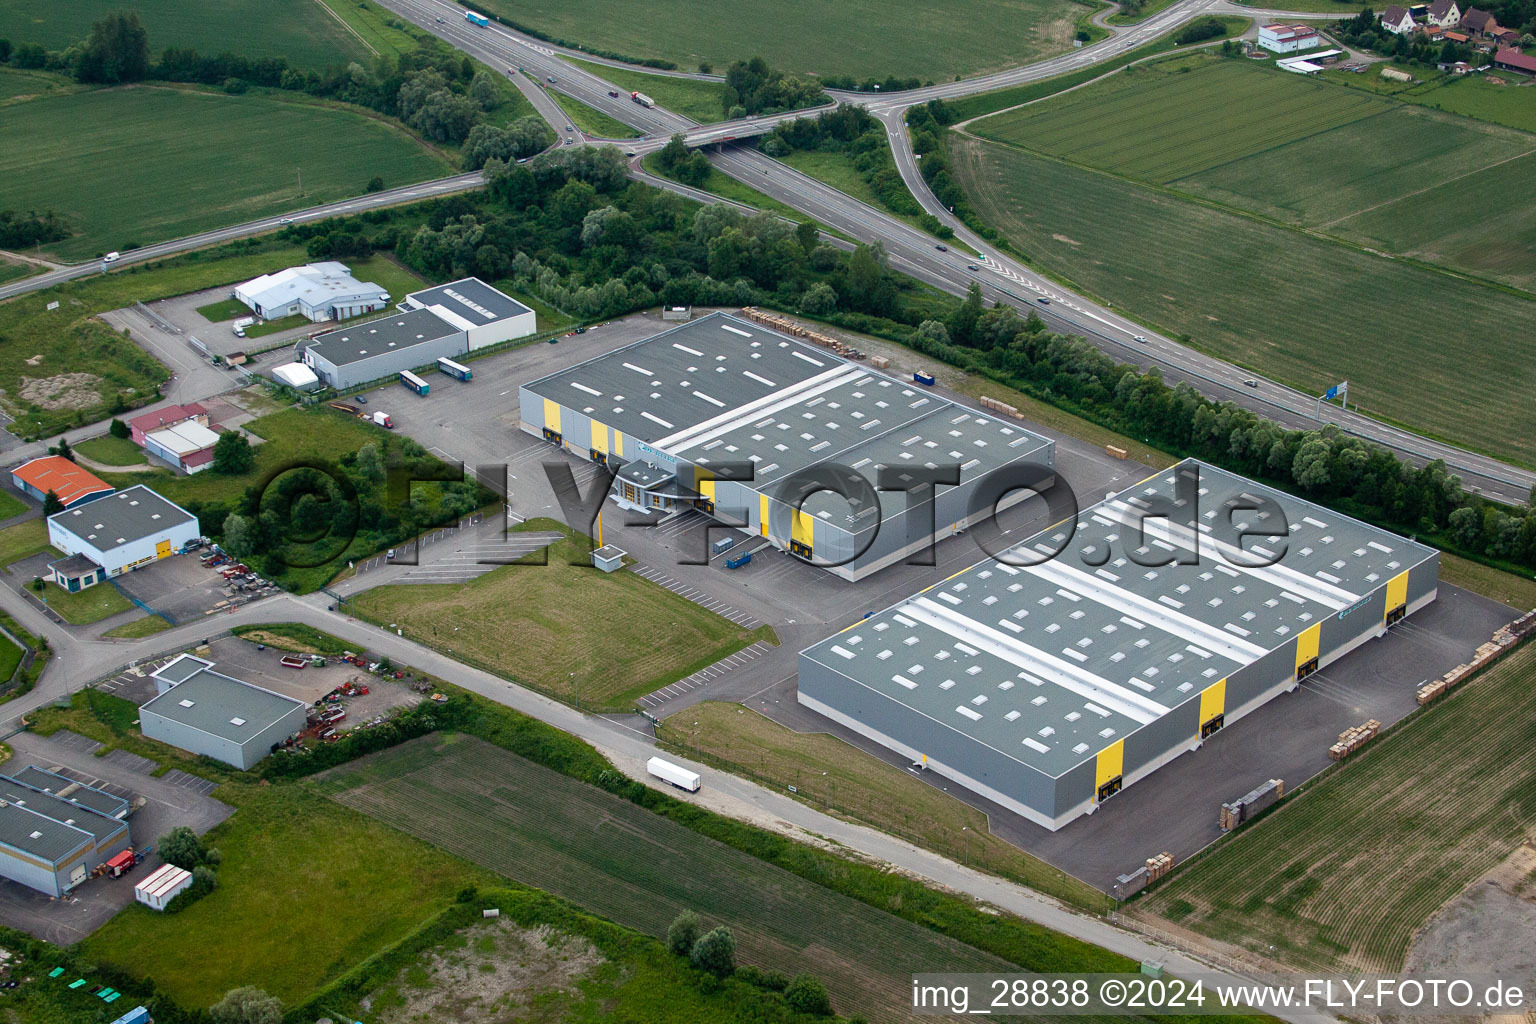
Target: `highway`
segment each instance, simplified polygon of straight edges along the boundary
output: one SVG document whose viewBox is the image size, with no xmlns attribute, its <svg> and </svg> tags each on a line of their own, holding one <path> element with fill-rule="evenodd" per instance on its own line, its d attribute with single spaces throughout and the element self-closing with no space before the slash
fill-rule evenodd
<svg viewBox="0 0 1536 1024">
<path fill-rule="evenodd" d="M 1074 293 L 986 245 L 936 200 L 921 176 L 903 124 L 906 109 L 934 98 L 952 98 L 1048 78 L 1100 63 L 1135 49 L 1200 15 L 1320 17 L 1237 6 L 1228 0 L 1183 0 L 1134 26 L 1115 27 L 1107 40 L 1026 66 L 895 94 L 833 93 L 833 100 L 861 104 L 885 124 L 897 167 L 918 202 L 956 232 L 955 252 L 940 252 L 933 237 L 759 153 L 728 144 L 813 111 L 799 111 L 702 126 L 668 110 L 635 104 L 626 92 L 587 68 L 610 62 L 541 42 L 498 24 L 477 28 L 464 18 L 464 9 L 445 0 L 382 0 L 385 6 L 510 77 L 565 141 L 602 142 L 564 129 L 569 122 L 548 91 L 562 92 L 644 133 L 644 138 L 617 142 L 631 155 L 635 176 L 698 200 L 718 202 L 718 198 L 644 173 L 638 163 L 678 132 L 694 146 L 720 145 L 709 156 L 719 169 L 853 239 L 883 242 L 894 268 L 950 293 L 961 295 L 974 280 L 987 298 L 1037 312 L 1054 329 L 1081 335 L 1117 359 L 1159 369 L 1170 382 L 1187 382 L 1212 399 L 1233 401 L 1291 428 L 1313 428 L 1332 421 L 1343 431 L 1390 448 L 1416 464 L 1440 458 L 1471 487 L 1496 500 L 1524 504 L 1536 482 L 1536 473 L 1333 406 L 1323 406 L 1323 421 L 1314 418 L 1315 399 L 1189 347 L 1124 317 L 1108 305 Z M 305 221 L 475 188 L 480 175 L 465 174 L 161 243 L 125 254 L 120 266 L 274 229 L 285 220 Z M 94 261 L 0 286 L 0 300 L 98 271 Z M 973 259 L 963 249 L 967 246 L 986 257 Z M 593 61 L 579 67 L 565 58 Z"/>
</svg>

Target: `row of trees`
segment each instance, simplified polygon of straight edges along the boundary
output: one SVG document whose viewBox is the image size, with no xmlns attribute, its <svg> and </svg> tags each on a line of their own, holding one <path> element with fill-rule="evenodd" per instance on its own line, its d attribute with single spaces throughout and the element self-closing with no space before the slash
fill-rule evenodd
<svg viewBox="0 0 1536 1024">
<path fill-rule="evenodd" d="M 829 1016 L 833 1013 L 830 997 L 824 984 L 812 974 L 803 972 L 790 979 L 777 972 L 748 967 L 738 968 L 736 964 L 736 941 L 730 928 L 722 924 L 704 933 L 698 914 L 685 909 L 671 922 L 666 935 L 666 946 L 673 955 L 687 958 L 692 967 L 718 980 L 734 976 L 758 987 L 781 994 L 788 1009 L 796 1013 L 817 1016 Z"/>
<path fill-rule="evenodd" d="M 65 220 L 50 210 L 41 214 L 32 209 L 24 214 L 11 210 L 0 210 L 0 248 L 20 249 L 65 238 L 70 233 Z"/>
</svg>

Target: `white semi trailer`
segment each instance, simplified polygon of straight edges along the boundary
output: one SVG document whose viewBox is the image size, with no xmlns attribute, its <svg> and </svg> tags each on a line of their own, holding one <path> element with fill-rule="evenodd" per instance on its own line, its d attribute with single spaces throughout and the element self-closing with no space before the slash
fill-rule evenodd
<svg viewBox="0 0 1536 1024">
<path fill-rule="evenodd" d="M 696 773 L 658 757 L 651 757 L 647 763 L 647 769 L 650 774 L 681 789 L 695 793 L 700 787 L 700 776 Z"/>
</svg>

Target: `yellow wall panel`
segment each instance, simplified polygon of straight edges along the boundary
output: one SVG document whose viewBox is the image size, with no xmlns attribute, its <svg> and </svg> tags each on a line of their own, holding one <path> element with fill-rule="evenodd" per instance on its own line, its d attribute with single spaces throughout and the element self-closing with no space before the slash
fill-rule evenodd
<svg viewBox="0 0 1536 1024">
<path fill-rule="evenodd" d="M 609 432 L 607 426 L 595 420 L 591 420 L 591 449 L 606 455 L 609 451 Z"/>
<path fill-rule="evenodd" d="M 1199 722 L 1202 726 L 1218 715 L 1224 715 L 1225 709 L 1225 696 L 1226 680 L 1224 677 L 1201 692 Z"/>
<path fill-rule="evenodd" d="M 1297 668 L 1319 656 L 1321 623 L 1317 623 L 1308 628 L 1298 636 L 1297 643 L 1295 664 Z"/>
<path fill-rule="evenodd" d="M 814 517 L 796 508 L 793 512 L 792 529 L 792 540 L 807 547 L 814 547 L 813 535 Z"/>
<path fill-rule="evenodd" d="M 1386 590 L 1385 611 L 1389 611 L 1406 604 L 1409 572 L 1405 570 L 1389 581 Z"/>
<path fill-rule="evenodd" d="M 1124 740 L 1119 740 L 1098 753 L 1096 761 L 1096 789 L 1114 778 L 1123 774 Z"/>
<path fill-rule="evenodd" d="M 760 494 L 760 534 L 765 537 L 770 537 L 770 498 L 765 494 Z"/>
<path fill-rule="evenodd" d="M 544 427 L 557 433 L 561 432 L 561 410 L 559 405 L 552 400 L 545 398 L 544 403 Z"/>
<path fill-rule="evenodd" d="M 702 479 L 697 481 L 697 488 L 702 498 L 714 503 L 716 496 L 716 482 L 714 478 Z"/>
</svg>

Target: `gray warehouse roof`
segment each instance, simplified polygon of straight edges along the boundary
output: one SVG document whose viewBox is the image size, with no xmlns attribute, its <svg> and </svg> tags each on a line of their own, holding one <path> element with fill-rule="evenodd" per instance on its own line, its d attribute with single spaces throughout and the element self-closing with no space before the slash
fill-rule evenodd
<svg viewBox="0 0 1536 1024">
<path fill-rule="evenodd" d="M 482 326 L 533 311 L 528 306 L 484 283 L 477 278 L 467 278 L 431 288 L 410 293 L 401 304 L 406 309 L 440 306 L 474 326 Z"/>
<path fill-rule="evenodd" d="M 142 484 L 127 489 L 78 507 L 57 513 L 49 518 L 99 550 L 105 551 L 158 534 L 170 528 L 195 521 L 195 517 Z"/>
<path fill-rule="evenodd" d="M 0 842 L 51 863 L 57 863 L 87 844 L 107 840 L 126 827 L 124 821 L 97 812 L 82 804 L 62 799 L 24 784 L 9 776 L 0 775 Z"/>
<path fill-rule="evenodd" d="M 311 351 L 333 365 L 340 366 L 415 345 L 432 343 L 457 333 L 461 330 L 429 310 L 421 309 L 395 314 L 321 334 L 302 346 L 304 350 Z"/>
<path fill-rule="evenodd" d="M 1162 716 L 1331 615 L 1346 613 L 1368 593 L 1435 555 L 1431 549 L 1190 459 L 1078 513 L 1075 523 L 1068 519 L 850 628 L 806 650 L 803 656 L 923 715 L 935 728 L 955 730 L 1056 778 L 1142 726 Z M 1283 556 L 1270 566 L 1248 567 L 1265 556 L 1281 555 L 1281 541 L 1250 538 L 1239 552 L 1213 535 L 1230 499 L 1274 501 L 1280 512 L 1231 511 L 1231 521 L 1241 531 L 1277 527 L 1285 534 Z M 1197 529 L 1142 514 L 1158 495 L 1173 500 L 1177 472 L 1198 472 Z M 1198 551 L 1198 564 L 1146 566 L 1129 556 L 1132 549 L 1147 563 Z M 1146 544 L 1136 545 L 1136 529 L 1144 522 Z"/>
<path fill-rule="evenodd" d="M 308 709 L 304 702 L 256 686 L 215 671 L 212 663 L 187 655 L 183 655 L 152 675 L 156 678 L 177 684 L 144 705 L 141 709 L 217 737 L 242 743 L 271 726 L 296 707 Z"/>
<path fill-rule="evenodd" d="M 10 778 L 22 784 L 80 805 L 109 817 L 118 818 L 124 817 L 130 808 L 127 801 L 112 794 L 84 785 L 66 777 L 29 764 L 20 770 L 9 773 Z"/>
</svg>

